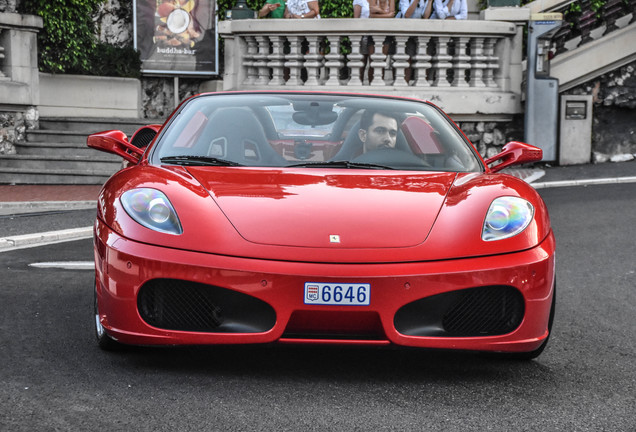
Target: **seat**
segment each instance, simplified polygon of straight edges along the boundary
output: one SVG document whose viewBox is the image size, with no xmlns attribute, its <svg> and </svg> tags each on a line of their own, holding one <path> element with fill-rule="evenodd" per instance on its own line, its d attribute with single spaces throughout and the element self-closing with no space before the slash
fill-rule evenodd
<svg viewBox="0 0 636 432">
<path fill-rule="evenodd" d="M 423 118 L 412 116 L 405 119 L 401 126 L 409 146 L 414 154 L 438 154 L 442 153 L 442 147 L 438 140 L 437 133 Z"/>
<path fill-rule="evenodd" d="M 237 107 L 220 108 L 211 115 L 204 131 L 199 139 L 197 146 L 198 153 L 229 160 L 250 166 L 280 166 L 285 164 L 285 160 L 271 147 L 265 135 L 263 128 L 255 114 L 247 108 Z"/>
<path fill-rule="evenodd" d="M 359 137 L 358 132 L 360 126 L 360 122 L 358 119 L 353 125 L 349 131 L 340 149 L 336 154 L 331 160 L 337 161 L 346 160 L 350 160 L 361 154 L 363 150 L 363 144 Z"/>
</svg>

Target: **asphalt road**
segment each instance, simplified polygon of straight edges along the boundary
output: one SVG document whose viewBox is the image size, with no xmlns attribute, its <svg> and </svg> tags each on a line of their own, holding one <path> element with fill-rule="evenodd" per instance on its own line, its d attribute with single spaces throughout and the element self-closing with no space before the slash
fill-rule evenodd
<svg viewBox="0 0 636 432">
<path fill-rule="evenodd" d="M 636 271 L 636 187 L 633 183 L 608 185 L 540 190 L 548 205 L 556 235 L 558 287 L 556 320 L 549 346 L 537 360 L 528 362 L 502 361 L 471 354 L 417 350 L 332 347 L 259 346 L 151 349 L 137 348 L 118 353 L 101 352 L 94 344 L 92 322 L 92 271 L 29 268 L 35 262 L 90 260 L 92 256 L 91 240 L 85 240 L 0 253 L 0 431 L 91 430 L 182 431 L 195 430 L 304 430 L 559 431 L 636 431 L 636 298 L 634 282 Z"/>
<path fill-rule="evenodd" d="M 0 215 L 0 237 L 8 237 L 18 235 L 29 234 L 66 229 L 88 227 L 92 226 L 96 215 L 96 208 L 84 210 L 54 210 L 20 214 Z"/>
</svg>

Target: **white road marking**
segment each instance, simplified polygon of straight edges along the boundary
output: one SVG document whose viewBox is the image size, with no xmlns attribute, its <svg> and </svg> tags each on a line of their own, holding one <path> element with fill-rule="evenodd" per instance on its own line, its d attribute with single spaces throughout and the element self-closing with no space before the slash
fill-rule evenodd
<svg viewBox="0 0 636 432">
<path fill-rule="evenodd" d="M 70 270 L 92 270 L 96 267 L 93 261 L 61 261 L 59 262 L 43 262 L 33 263 L 29 264 L 30 267 L 50 269 L 51 268 L 63 269 Z"/>
</svg>

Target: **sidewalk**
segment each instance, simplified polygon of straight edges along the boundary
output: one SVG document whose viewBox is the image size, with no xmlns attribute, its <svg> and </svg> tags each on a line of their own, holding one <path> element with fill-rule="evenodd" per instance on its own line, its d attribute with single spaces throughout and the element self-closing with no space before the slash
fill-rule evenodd
<svg viewBox="0 0 636 432">
<path fill-rule="evenodd" d="M 96 206 L 97 197 L 101 189 L 102 185 L 0 185 L 0 215 L 19 214 L 56 210 L 74 210 L 92 208 Z"/>
</svg>

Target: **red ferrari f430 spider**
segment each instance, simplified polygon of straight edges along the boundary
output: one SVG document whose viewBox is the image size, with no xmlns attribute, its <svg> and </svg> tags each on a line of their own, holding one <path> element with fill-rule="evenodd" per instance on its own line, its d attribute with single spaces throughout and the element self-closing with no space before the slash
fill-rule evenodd
<svg viewBox="0 0 636 432">
<path fill-rule="evenodd" d="M 458 127 L 438 108 L 420 100 L 369 95 L 308 92 L 239 92 L 196 95 L 182 103 L 163 125 L 145 126 L 129 138 L 118 130 L 90 135 L 87 146 L 123 156 L 127 166 L 112 176 L 100 192 L 94 230 L 95 280 L 94 315 L 98 344 L 105 349 L 125 344 L 151 345 L 281 343 L 388 345 L 494 352 L 530 359 L 542 353 L 549 336 L 555 308 L 555 240 L 544 201 L 528 183 L 500 171 L 508 166 L 541 160 L 541 149 L 518 142 L 507 143 L 500 154 L 484 161 Z"/>
</svg>

